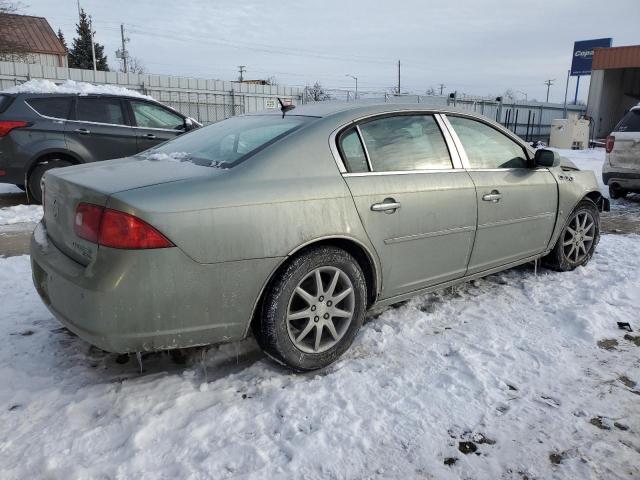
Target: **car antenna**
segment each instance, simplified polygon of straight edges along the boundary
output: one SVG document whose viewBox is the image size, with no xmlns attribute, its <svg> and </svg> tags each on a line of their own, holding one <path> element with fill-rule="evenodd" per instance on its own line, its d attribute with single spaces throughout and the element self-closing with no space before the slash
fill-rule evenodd
<svg viewBox="0 0 640 480">
<path fill-rule="evenodd" d="M 280 103 L 282 114 L 282 118 L 284 118 L 285 114 L 289 111 L 295 109 L 295 105 L 291 104 L 285 104 L 282 99 L 281 100 L 278 96 L 278 102 Z"/>
</svg>

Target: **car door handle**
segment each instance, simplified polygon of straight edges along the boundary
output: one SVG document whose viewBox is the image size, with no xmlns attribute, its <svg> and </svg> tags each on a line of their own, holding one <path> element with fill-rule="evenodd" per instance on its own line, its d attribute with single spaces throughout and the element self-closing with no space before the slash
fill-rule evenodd
<svg viewBox="0 0 640 480">
<path fill-rule="evenodd" d="M 401 207 L 400 203 L 391 198 L 387 198 L 381 203 L 371 204 L 371 210 L 377 212 L 393 213 Z"/>
<path fill-rule="evenodd" d="M 494 189 L 491 193 L 483 195 L 482 199 L 483 201 L 487 201 L 495 203 L 499 202 L 502 197 L 499 191 Z"/>
<path fill-rule="evenodd" d="M 146 134 L 143 136 L 148 139 L 155 139 L 158 137 L 154 134 L 150 133 Z"/>
<path fill-rule="evenodd" d="M 74 132 L 83 135 L 87 135 L 91 133 L 90 130 L 83 128 L 77 128 L 79 129 L 75 129 Z"/>
</svg>

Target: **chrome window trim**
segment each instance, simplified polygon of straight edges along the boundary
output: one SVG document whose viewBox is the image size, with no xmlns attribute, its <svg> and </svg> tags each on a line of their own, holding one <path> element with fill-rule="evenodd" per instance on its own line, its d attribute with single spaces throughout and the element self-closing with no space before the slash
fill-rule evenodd
<svg viewBox="0 0 640 480">
<path fill-rule="evenodd" d="M 29 99 L 24 99 L 23 102 L 32 110 L 39 116 L 46 119 L 64 122 L 69 121 L 68 119 L 61 118 L 57 117 L 53 117 L 42 114 L 36 110 L 33 106 L 31 106 L 28 102 Z M 42 97 L 45 98 L 47 97 Z"/>
<path fill-rule="evenodd" d="M 460 160 L 461 164 L 463 168 L 469 170 L 470 166 L 468 158 L 463 146 L 457 134 L 453 128 L 446 115 L 442 113 L 441 118 L 454 144 Z"/>
<path fill-rule="evenodd" d="M 444 121 L 441 114 L 437 113 L 438 114 L 432 114 L 438 126 L 445 141 L 448 150 L 450 155 L 450 159 L 452 163 L 453 169 L 459 169 L 463 168 L 462 160 L 457 149 L 453 138 L 449 131 L 449 130 Z"/>
<path fill-rule="evenodd" d="M 448 168 L 444 169 L 427 169 L 411 170 L 389 171 L 363 172 L 348 172 L 343 174 L 343 177 L 351 177 L 372 176 L 395 175 L 418 174 L 452 173 L 463 173 L 467 172 L 463 169 Z"/>
<path fill-rule="evenodd" d="M 466 171 L 473 172 L 494 172 L 517 171 L 523 171 L 523 170 L 535 172 L 536 171 L 549 172 L 548 168 L 544 167 L 529 168 L 525 167 L 509 167 L 505 168 L 471 168 Z"/>
<path fill-rule="evenodd" d="M 129 128 L 151 130 L 163 131 L 170 132 L 180 132 L 181 130 L 172 129 L 168 129 L 149 127 L 144 127 L 138 126 L 108 123 L 83 120 L 71 119 L 66 119 L 57 117 L 53 117 L 42 114 L 39 112 L 32 106 L 28 102 L 29 99 L 24 99 L 23 102 L 34 112 L 39 116 L 46 119 L 64 122 L 87 123 L 95 125 L 100 125 Z M 183 116 L 176 111 L 172 112 L 180 116 Z M 152 104 L 155 102 L 149 101 L 145 102 Z M 48 98 L 46 97 L 33 97 L 36 98 Z M 183 117 L 183 121 L 186 117 Z M 184 133 L 184 130 L 181 131 Z"/>
<path fill-rule="evenodd" d="M 355 129 L 358 137 L 364 150 L 365 156 L 369 170 L 369 174 L 370 173 L 374 171 L 372 165 L 370 157 L 367 146 L 365 142 L 359 125 L 356 125 L 356 129 Z"/>
<path fill-rule="evenodd" d="M 436 117 L 445 112 L 444 110 L 415 110 L 395 109 L 386 111 L 369 114 L 353 119 L 341 124 L 332 131 L 329 136 L 329 148 L 340 173 L 344 176 L 362 176 L 366 174 L 385 174 L 414 173 L 423 172 L 427 173 L 453 171 L 463 169 L 460 162 L 456 162 L 454 158 L 457 152 L 450 150 L 447 141 L 447 134 L 442 128 Z M 373 172 L 349 172 L 340 154 L 337 144 L 337 136 L 345 129 L 366 119 L 390 115 L 398 113 L 409 115 L 432 115 L 440 129 L 448 148 L 452 163 L 452 167 L 448 169 L 431 169 L 407 171 Z M 360 139 L 366 151 L 366 145 L 361 136 Z M 356 126 L 359 132 L 359 125 Z"/>
</svg>

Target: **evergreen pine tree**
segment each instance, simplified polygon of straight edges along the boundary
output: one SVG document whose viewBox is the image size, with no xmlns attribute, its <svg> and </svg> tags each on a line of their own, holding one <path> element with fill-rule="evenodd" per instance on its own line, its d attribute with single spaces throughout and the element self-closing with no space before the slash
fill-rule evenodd
<svg viewBox="0 0 640 480">
<path fill-rule="evenodd" d="M 73 44 L 68 56 L 69 68 L 93 69 L 93 65 L 91 45 L 92 40 L 88 17 L 82 8 L 80 15 L 80 22 L 76 26 L 77 37 L 73 39 Z M 104 47 L 95 42 L 96 70 L 109 71 L 106 57 L 104 54 Z"/>
<path fill-rule="evenodd" d="M 59 40 L 66 52 L 68 53 L 69 50 L 68 49 L 64 35 L 61 30 L 60 28 L 57 33 Z"/>
</svg>

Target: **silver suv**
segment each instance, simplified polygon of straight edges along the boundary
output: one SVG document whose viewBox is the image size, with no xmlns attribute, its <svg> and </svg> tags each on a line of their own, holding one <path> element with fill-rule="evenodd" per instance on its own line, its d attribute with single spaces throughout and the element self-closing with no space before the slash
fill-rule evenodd
<svg viewBox="0 0 640 480">
<path fill-rule="evenodd" d="M 0 98 L 0 182 L 14 184 L 27 190 L 31 201 L 40 203 L 42 198 L 40 180 L 47 170 L 71 165 L 130 156 L 156 145 L 200 125 L 195 121 L 160 103 L 144 98 L 98 94 L 87 95 L 69 94 L 1 93 Z"/>
<path fill-rule="evenodd" d="M 606 143 L 606 150 L 607 154 L 602 173 L 604 184 L 608 185 L 610 197 L 614 199 L 623 197 L 630 192 L 640 193 L 640 105 L 632 108 L 622 119 L 607 138 Z"/>
</svg>

